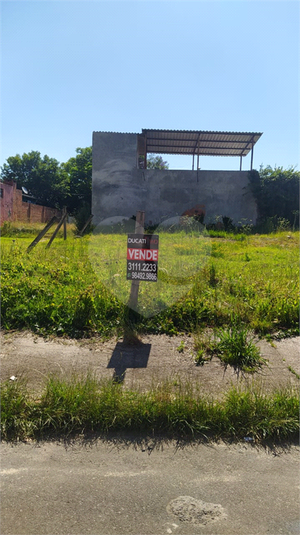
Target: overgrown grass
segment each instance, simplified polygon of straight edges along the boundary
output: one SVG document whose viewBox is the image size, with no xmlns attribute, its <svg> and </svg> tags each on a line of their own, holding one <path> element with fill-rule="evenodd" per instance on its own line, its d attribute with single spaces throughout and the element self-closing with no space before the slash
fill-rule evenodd
<svg viewBox="0 0 300 535">
<path fill-rule="evenodd" d="M 246 326 L 237 324 L 233 321 L 231 327 L 219 329 L 210 334 L 203 332 L 199 333 L 194 336 L 195 351 L 196 351 L 195 363 L 199 366 L 203 364 L 214 356 L 219 357 L 225 368 L 229 365 L 232 366 L 237 373 L 244 372 L 253 373 L 268 362 L 261 356 L 260 351 L 253 341 L 253 337 Z"/>
<path fill-rule="evenodd" d="M 299 402 L 297 394 L 291 390 L 277 390 L 267 395 L 260 391 L 253 389 L 241 390 L 233 388 L 220 400 L 213 400 L 204 396 L 189 385 L 165 383 L 160 387 L 145 393 L 129 390 L 123 390 L 121 386 L 112 382 L 99 383 L 91 376 L 79 378 L 73 377 L 69 382 L 53 377 L 49 379 L 40 398 L 35 400 L 30 396 L 24 383 L 7 382 L 2 385 L 1 408 L 1 421 L 2 439 L 11 440 L 30 438 L 44 438 L 54 436 L 66 436 L 72 434 L 106 433 L 110 431 L 136 431 L 171 437 L 196 437 L 201 438 L 239 440 L 246 436 L 256 441 L 271 440 L 292 440 L 296 438 L 299 428 Z"/>
<path fill-rule="evenodd" d="M 28 254 L 26 250 L 32 238 L 1 238 L 2 272 L 2 299 L 1 320 L 3 329 L 29 329 L 40 334 L 52 334 L 76 337 L 89 336 L 95 333 L 105 336 L 121 333 L 128 320 L 137 332 L 176 334 L 180 332 L 195 332 L 203 327 L 220 328 L 231 328 L 233 316 L 242 324 L 259 335 L 287 336 L 299 333 L 298 319 L 299 315 L 299 268 L 298 263 L 299 233 L 285 232 L 275 234 L 246 236 L 241 240 L 241 235 L 226 234 L 221 238 L 210 238 L 211 253 L 202 269 L 191 277 L 192 285 L 180 299 L 160 313 L 148 319 L 137 314 L 128 314 L 128 308 L 113 294 L 114 274 L 110 286 L 102 284 L 95 260 L 91 261 L 91 235 L 78 240 L 68 234 L 67 242 L 57 237 L 49 250 L 45 248 L 47 240 L 43 240 Z M 145 283 L 140 285 L 146 299 L 151 300 L 151 293 L 156 283 Z M 175 291 L 176 286 L 170 284 L 161 296 L 162 301 Z M 180 247 L 180 255 L 174 247 L 174 255 L 181 260 L 190 255 Z M 120 262 L 125 270 L 125 250 Z M 105 262 L 99 262 L 99 269 L 105 268 Z"/>
<path fill-rule="evenodd" d="M 31 237 L 32 241 L 36 237 L 41 230 L 43 230 L 46 224 L 44 223 L 33 223 L 17 221 L 9 222 L 11 221 L 6 221 L 1 225 L 0 233 L 2 237 L 23 238 Z M 57 225 L 57 223 L 51 227 L 46 235 L 49 240 Z M 76 230 L 74 224 L 67 224 L 67 232 Z M 63 236 L 63 229 L 61 229 L 58 234 L 58 236 Z"/>
</svg>

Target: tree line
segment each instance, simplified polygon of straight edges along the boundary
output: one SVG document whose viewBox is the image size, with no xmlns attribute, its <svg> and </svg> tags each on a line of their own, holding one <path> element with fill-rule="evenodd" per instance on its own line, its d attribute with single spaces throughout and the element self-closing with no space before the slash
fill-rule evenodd
<svg viewBox="0 0 300 535">
<path fill-rule="evenodd" d="M 91 206 L 92 162 L 92 147 L 85 148 L 77 148 L 75 157 L 70 158 L 66 163 L 59 163 L 57 160 L 46 155 L 42 157 L 39 151 L 33 151 L 8 158 L 2 167 L 0 175 L 1 181 L 15 181 L 19 189 L 23 187 L 28 191 L 29 195 L 34 198 L 36 203 L 46 206 L 58 208 L 67 207 L 68 213 L 74 215 L 79 208 L 81 208 L 83 203 Z"/>
<path fill-rule="evenodd" d="M 76 148 L 76 156 L 71 158 L 66 163 L 60 163 L 55 159 L 46 155 L 42 157 L 39 151 L 32 151 L 26 154 L 9 157 L 1 168 L 0 175 L 0 181 L 16 181 L 18 189 L 25 187 L 37 204 L 58 208 L 66 206 L 69 214 L 78 218 L 87 219 L 91 212 L 92 180 L 92 147 Z M 259 170 L 249 171 L 250 187 L 256 200 L 258 209 L 258 223 L 262 225 L 267 221 L 271 221 L 275 228 L 279 221 L 285 221 L 295 228 L 299 228 L 299 194 L 300 172 L 293 167 L 285 170 L 281 167 L 261 166 Z M 147 159 L 147 169 L 169 169 L 169 164 L 157 155 L 150 155 Z"/>
<path fill-rule="evenodd" d="M 257 226 L 259 230 L 267 232 L 288 226 L 294 229 L 299 228 L 299 196 L 300 172 L 296 171 L 294 167 L 284 170 L 283 167 L 275 167 L 274 169 L 270 166 L 260 166 L 259 171 L 255 170 L 249 171 L 250 187 L 255 198 L 257 206 L 258 214 Z"/>
</svg>

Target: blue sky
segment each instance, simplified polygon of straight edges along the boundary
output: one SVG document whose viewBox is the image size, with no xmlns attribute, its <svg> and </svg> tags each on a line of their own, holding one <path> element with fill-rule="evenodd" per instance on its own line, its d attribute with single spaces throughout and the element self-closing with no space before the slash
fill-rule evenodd
<svg viewBox="0 0 300 535">
<path fill-rule="evenodd" d="M 0 166 L 11 156 L 35 150 L 63 162 L 75 155 L 76 148 L 91 146 L 93 131 L 140 132 L 142 128 L 264 132 L 254 149 L 254 167 L 259 168 L 260 164 L 285 167 L 299 166 L 299 2 L 275 0 L 146 1 L 51 0 L 28 1 L 1 0 L 1 145 Z M 201 169 L 239 169 L 239 158 L 200 158 Z M 191 168 L 191 157 L 166 156 L 171 168 Z M 250 155 L 244 160 L 243 168 L 249 169 Z"/>
</svg>

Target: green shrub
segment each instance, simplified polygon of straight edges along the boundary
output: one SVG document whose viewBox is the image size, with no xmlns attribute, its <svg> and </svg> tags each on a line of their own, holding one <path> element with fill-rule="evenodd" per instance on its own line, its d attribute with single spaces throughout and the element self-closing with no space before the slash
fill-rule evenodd
<svg viewBox="0 0 300 535">
<path fill-rule="evenodd" d="M 297 221 L 297 214 L 299 218 L 299 193 L 300 172 L 296 171 L 294 167 L 285 170 L 281 167 L 276 167 L 272 169 L 271 165 L 264 168 L 261 166 L 259 172 L 255 170 L 249 171 L 250 187 L 254 195 L 257 204 L 259 216 L 255 230 L 258 232 L 273 232 L 277 230 L 285 230 L 288 228 L 299 228 L 299 219 Z"/>
</svg>

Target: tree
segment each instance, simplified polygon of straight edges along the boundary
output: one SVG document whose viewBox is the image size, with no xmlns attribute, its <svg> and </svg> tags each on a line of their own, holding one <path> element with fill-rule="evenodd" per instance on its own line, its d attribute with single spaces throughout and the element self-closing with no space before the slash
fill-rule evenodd
<svg viewBox="0 0 300 535">
<path fill-rule="evenodd" d="M 71 158 L 65 163 L 61 164 L 61 171 L 65 181 L 68 185 L 68 197 L 66 200 L 66 204 L 68 211 L 71 215 L 75 215 L 79 210 L 84 208 L 85 212 L 91 212 L 92 176 L 92 147 L 88 147 L 86 148 L 77 148 L 76 150 L 77 156 Z"/>
<path fill-rule="evenodd" d="M 169 164 L 165 161 L 164 161 L 162 157 L 157 155 L 156 156 L 152 155 L 154 156 L 149 156 L 147 159 L 147 169 L 160 169 L 164 170 L 165 169 L 169 169 Z"/>
<path fill-rule="evenodd" d="M 65 205 L 70 215 L 74 215 L 81 209 L 90 213 L 91 207 L 92 173 L 92 147 L 85 148 L 76 148 L 77 155 L 71 158 L 65 163 L 60 164 L 58 161 L 46 155 L 42 157 L 40 153 L 36 151 L 32 151 L 26 154 L 9 157 L 6 162 L 2 167 L 0 177 L 1 181 L 15 181 L 18 188 L 25 187 L 31 195 L 35 198 L 37 203 L 46 206 L 61 208 Z"/>
<path fill-rule="evenodd" d="M 299 194 L 300 172 L 296 171 L 294 167 L 285 170 L 281 167 L 275 167 L 274 169 L 270 166 L 265 167 L 261 166 L 259 172 L 254 170 L 249 172 L 250 180 L 250 186 L 255 197 L 258 209 L 259 222 L 263 222 L 269 219 L 273 219 L 275 226 L 277 221 L 281 219 L 287 220 L 291 226 L 295 226 L 296 219 L 295 214 L 299 213 Z"/>
<path fill-rule="evenodd" d="M 64 181 L 61 175 L 60 165 L 58 161 L 46 155 L 43 158 L 38 151 L 32 151 L 27 154 L 25 152 L 21 157 L 18 153 L 15 157 L 9 157 L 1 169 L 1 181 L 15 181 L 18 188 L 25 187 L 31 195 L 35 198 L 37 203 L 43 205 L 53 207 L 62 207 L 67 193 L 67 185 Z"/>
</svg>

